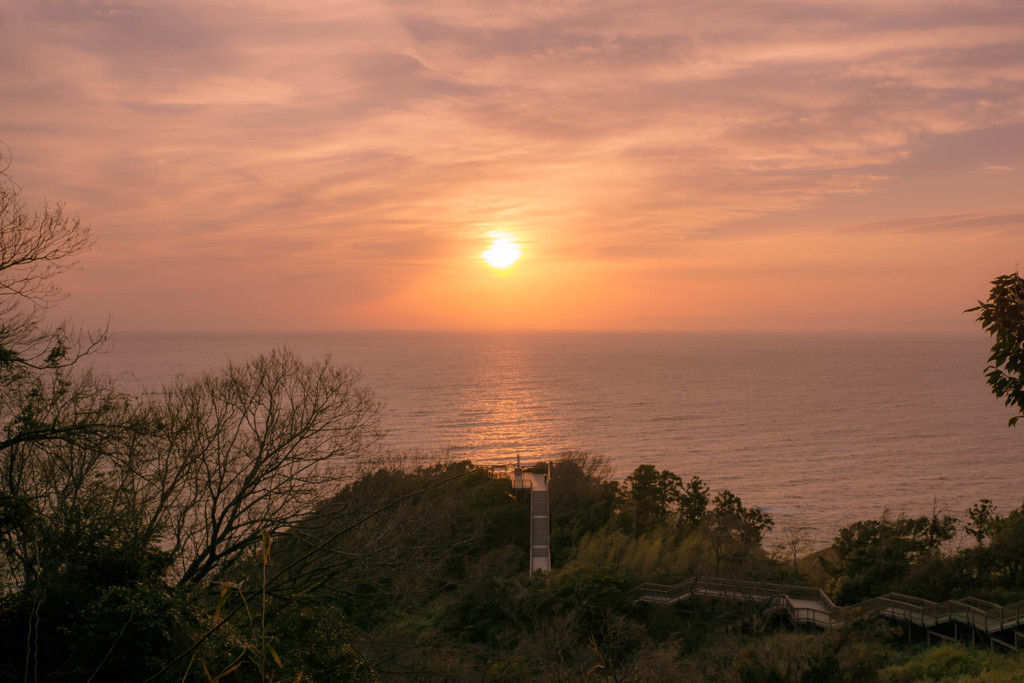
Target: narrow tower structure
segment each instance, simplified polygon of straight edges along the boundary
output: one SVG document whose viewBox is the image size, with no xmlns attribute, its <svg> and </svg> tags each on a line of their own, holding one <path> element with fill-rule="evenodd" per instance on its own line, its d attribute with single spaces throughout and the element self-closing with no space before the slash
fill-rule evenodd
<svg viewBox="0 0 1024 683">
<path fill-rule="evenodd" d="M 530 574 L 538 570 L 551 571 L 550 538 L 549 500 L 548 486 L 550 475 L 550 465 L 546 472 L 525 472 L 521 466 L 517 458 L 517 462 L 513 476 L 513 489 L 529 489 L 531 493 L 531 513 Z"/>
</svg>

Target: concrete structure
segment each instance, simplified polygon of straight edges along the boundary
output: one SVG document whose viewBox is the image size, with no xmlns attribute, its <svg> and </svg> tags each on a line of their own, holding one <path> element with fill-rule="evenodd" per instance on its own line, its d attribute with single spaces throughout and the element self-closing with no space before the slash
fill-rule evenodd
<svg viewBox="0 0 1024 683">
<path fill-rule="evenodd" d="M 514 489 L 529 489 L 531 493 L 531 511 L 530 574 L 538 570 L 551 571 L 549 499 L 548 485 L 550 473 L 550 467 L 546 473 L 526 472 L 517 462 L 512 479 Z"/>
</svg>

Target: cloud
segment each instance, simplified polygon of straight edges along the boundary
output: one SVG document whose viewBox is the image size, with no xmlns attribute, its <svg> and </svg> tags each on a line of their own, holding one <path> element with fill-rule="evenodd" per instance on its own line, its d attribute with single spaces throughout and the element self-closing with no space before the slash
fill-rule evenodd
<svg viewBox="0 0 1024 683">
<path fill-rule="evenodd" d="M 1012 173 L 1018 170 L 1012 166 L 995 164 L 985 162 L 979 165 L 982 171 L 990 173 Z"/>
<path fill-rule="evenodd" d="M 892 219 L 848 227 L 839 231 L 843 233 L 861 233 L 874 231 L 920 233 L 961 232 L 994 231 L 1011 231 L 1017 233 L 1024 232 L 1024 213 L 981 215 L 973 214 L 961 214 L 930 216 L 922 216 Z"/>
<path fill-rule="evenodd" d="M 1018 132 L 1024 123 L 1024 6 L 1017 2 L 754 1 L 514 2 L 495 5 L 464 1 L 326 2 L 51 0 L 34 3 L 0 0 L 0 66 L 9 77 L 0 82 L 0 136 L 15 150 L 15 175 L 34 192 L 66 200 L 97 226 L 99 262 L 136 261 L 142 277 L 170 278 L 169 261 L 209 274 L 238 268 L 296 278 L 344 268 L 359 273 L 368 291 L 373 272 L 411 287 L 432 268 L 447 272 L 491 229 L 515 230 L 550 267 L 586 260 L 654 268 L 704 245 L 814 231 L 779 218 L 834 205 L 864 213 L 850 199 L 881 195 L 898 184 L 955 172 L 962 189 L 937 208 L 889 201 L 889 214 L 830 219 L 820 233 L 896 231 L 946 236 L 1014 233 L 1023 207 L 998 185 L 1024 163 Z"/>
</svg>

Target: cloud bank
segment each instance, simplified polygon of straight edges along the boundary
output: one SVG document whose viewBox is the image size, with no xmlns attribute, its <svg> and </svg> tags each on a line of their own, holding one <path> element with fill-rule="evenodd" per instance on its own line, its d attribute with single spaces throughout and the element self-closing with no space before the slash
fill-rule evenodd
<svg viewBox="0 0 1024 683">
<path fill-rule="evenodd" d="M 88 0 L 0 1 L 0 137 L 15 151 L 12 172 L 37 201 L 60 199 L 91 222 L 100 241 L 69 287 L 83 316 L 110 311 L 125 328 L 562 327 L 688 327 L 961 327 L 960 312 L 1020 253 L 1024 206 L 1020 170 L 1024 157 L 1024 6 L 1013 0 L 968 3 L 851 1 L 432 2 L 252 2 Z M 524 247 L 523 264 L 501 279 L 477 258 L 494 229 L 516 234 Z"/>
</svg>

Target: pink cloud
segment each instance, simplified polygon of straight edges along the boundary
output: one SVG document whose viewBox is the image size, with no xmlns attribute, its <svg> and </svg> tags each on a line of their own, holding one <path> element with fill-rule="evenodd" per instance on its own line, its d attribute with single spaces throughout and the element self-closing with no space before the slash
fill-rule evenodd
<svg viewBox="0 0 1024 683">
<path fill-rule="evenodd" d="M 573 285 L 608 299 L 595 272 L 614 267 L 631 298 L 622 307 L 671 308 L 685 298 L 678 287 L 661 297 L 644 291 L 643 272 L 679 273 L 698 242 L 717 251 L 713 263 L 757 257 L 737 245 L 772 236 L 771 250 L 783 259 L 810 236 L 832 239 L 850 225 L 886 226 L 941 242 L 951 255 L 982 231 L 989 237 L 992 274 L 1001 269 L 1024 207 L 1008 182 L 1024 160 L 1018 133 L 1024 120 L 1024 8 L 1011 0 L 969 4 L 736 0 L 725 3 L 649 0 L 628 3 L 316 2 L 136 2 L 125 0 L 21 3 L 0 1 L 0 67 L 11 76 L 0 83 L 0 137 L 15 150 L 14 174 L 34 199 L 62 199 L 92 223 L 100 241 L 76 279 L 87 296 L 76 304 L 84 314 L 125 311 L 125 327 L 214 325 L 217 309 L 257 292 L 284 291 L 307 300 L 302 312 L 268 294 L 263 299 L 277 308 L 258 317 L 239 304 L 230 325 L 299 327 L 387 323 L 431 325 L 426 296 L 445 296 L 474 281 L 481 239 L 495 227 L 518 232 L 542 271 L 532 287 L 566 285 L 557 270 L 574 273 Z M 181 277 L 220 290 L 217 297 L 180 304 Z M 984 132 L 997 139 L 983 160 L 955 142 Z M 472 327 L 480 313 L 452 302 L 442 324 Z M 558 318 L 557 310 L 536 311 L 537 325 Z M 595 312 L 577 324 L 601 328 L 605 321 Z M 348 308 L 333 303 L 336 290 L 353 300 Z M 914 216 L 963 216 L 937 224 Z M 146 291 L 146 304 L 124 292 Z M 858 263 L 869 278 L 870 254 Z M 309 311 L 339 310 L 337 319 Z M 777 278 L 780 297 L 791 286 Z"/>
</svg>

